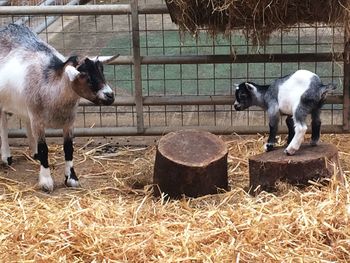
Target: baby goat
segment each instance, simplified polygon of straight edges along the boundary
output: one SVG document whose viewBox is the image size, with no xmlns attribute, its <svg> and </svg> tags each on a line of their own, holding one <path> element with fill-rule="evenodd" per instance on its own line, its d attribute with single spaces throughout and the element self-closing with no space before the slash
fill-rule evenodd
<svg viewBox="0 0 350 263">
<path fill-rule="evenodd" d="M 299 70 L 294 73 L 278 79 L 274 81 L 271 85 L 258 85 L 251 82 L 247 82 L 237 85 L 235 94 L 236 100 L 233 107 L 239 112 L 253 105 L 261 107 L 268 112 L 270 133 L 265 148 L 266 152 L 272 150 L 276 141 L 276 137 L 280 114 L 288 115 L 286 119 L 286 123 L 289 131 L 288 136 L 288 145 L 284 152 L 288 155 L 293 155 L 299 148 L 303 141 L 307 126 L 305 122 L 307 115 L 311 113 L 312 123 L 312 128 L 311 145 L 316 145 L 320 136 L 320 128 L 321 124 L 320 115 L 321 108 L 328 92 L 336 88 L 333 84 L 323 85 L 319 77 L 315 74 L 306 70 Z"/>
<path fill-rule="evenodd" d="M 65 163 L 65 185 L 72 187 L 78 187 L 79 183 L 73 167 L 73 145 L 72 138 L 74 121 L 80 96 L 98 105 L 111 105 L 114 100 L 114 94 L 112 90 L 106 83 L 103 71 L 103 66 L 101 61 L 86 58 L 79 63 L 75 55 L 67 59 L 51 46 L 42 41 L 28 27 L 11 24 L 0 31 L 0 101 L 1 113 L 0 117 L 1 153 L 1 160 L 10 165 L 12 161 L 8 140 L 8 132 L 6 112 L 17 114 L 21 118 L 27 123 L 27 133 L 30 147 L 40 162 L 39 184 L 45 191 L 52 191 L 54 186 L 50 173 L 48 161 L 48 149 L 45 139 L 45 128 L 63 128 Z"/>
</svg>

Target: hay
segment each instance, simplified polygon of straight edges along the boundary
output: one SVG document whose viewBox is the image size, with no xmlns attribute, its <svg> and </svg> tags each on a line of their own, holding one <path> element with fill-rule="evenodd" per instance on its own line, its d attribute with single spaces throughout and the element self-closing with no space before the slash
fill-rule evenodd
<svg viewBox="0 0 350 263">
<path fill-rule="evenodd" d="M 50 195 L 38 191 L 36 185 L 38 164 L 27 159 L 28 149 L 14 148 L 15 172 L 5 168 L 0 169 L 0 250 L 2 262 L 31 261 L 44 262 L 175 262 L 350 262 L 350 198 L 349 187 L 332 185 L 321 187 L 316 184 L 304 189 L 283 185 L 276 194 L 262 193 L 256 197 L 251 197 L 242 189 L 248 185 L 247 157 L 262 151 L 263 144 L 266 138 L 262 136 L 236 137 L 226 137 L 229 149 L 229 175 L 232 191 L 217 195 L 171 201 L 153 198 L 150 189 L 152 166 L 155 151 L 154 147 L 140 148 L 114 148 L 113 144 L 99 145 L 90 140 L 84 147 L 76 146 L 75 163 L 83 188 L 74 190 L 58 184 L 55 191 Z M 324 135 L 321 140 L 333 143 L 339 148 L 341 161 L 348 179 L 350 168 L 350 135 Z M 61 146 L 52 145 L 50 149 L 50 157 L 56 182 L 63 182 L 63 158 Z M 133 187 L 135 182 L 139 182 L 137 188 Z"/>
<path fill-rule="evenodd" d="M 350 10 L 350 0 L 344 0 L 258 0 L 200 0 L 196 1 L 190 0 L 166 0 L 167 5 L 172 19 L 179 27 L 180 31 L 185 32 L 189 32 L 194 35 L 198 35 L 200 29 L 206 29 L 210 35 L 215 36 L 220 33 L 227 34 L 233 30 L 242 29 L 254 44 L 261 44 L 266 43 L 271 33 L 279 29 L 287 29 L 298 24 L 309 24 L 313 25 L 317 23 L 340 26 L 344 25 L 348 32 L 350 32 L 350 22 L 349 18 Z"/>
</svg>

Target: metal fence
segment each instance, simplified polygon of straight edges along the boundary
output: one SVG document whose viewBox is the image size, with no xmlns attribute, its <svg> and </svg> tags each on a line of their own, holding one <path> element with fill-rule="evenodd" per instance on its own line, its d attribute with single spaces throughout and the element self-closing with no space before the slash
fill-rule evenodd
<svg viewBox="0 0 350 263">
<path fill-rule="evenodd" d="M 157 0 L 149 0 L 138 3 L 133 0 L 129 4 L 96 4 L 72 6 L 14 6 L 0 7 L 1 26 L 11 22 L 22 21 L 39 33 L 40 37 L 65 55 L 75 54 L 109 56 L 121 54 L 105 68 L 106 79 L 118 95 L 113 106 L 95 106 L 83 100 L 78 111 L 75 134 L 79 136 L 152 135 L 187 127 L 202 129 L 217 133 L 249 133 L 266 132 L 268 128 L 266 114 L 256 107 L 243 112 L 236 112 L 233 108 L 233 84 L 248 80 L 263 84 L 269 83 L 276 78 L 302 68 L 316 72 L 324 82 L 333 82 L 339 87 L 328 99 L 322 114 L 323 132 L 347 132 L 349 128 L 349 45 L 345 45 L 344 29 L 340 26 L 329 26 L 320 24 L 310 25 L 301 24 L 275 32 L 265 46 L 254 46 L 246 36 L 244 30 L 238 30 L 228 35 L 214 38 L 206 34 L 205 30 L 200 32 L 198 38 L 179 34 L 177 26 L 172 23 L 165 4 Z M 21 137 L 25 135 L 21 120 L 11 117 L 11 126 L 10 137 Z M 62 132 L 58 130 L 47 130 L 47 136 L 57 136 Z M 285 131 L 287 127 L 283 124 L 280 130 Z"/>
</svg>

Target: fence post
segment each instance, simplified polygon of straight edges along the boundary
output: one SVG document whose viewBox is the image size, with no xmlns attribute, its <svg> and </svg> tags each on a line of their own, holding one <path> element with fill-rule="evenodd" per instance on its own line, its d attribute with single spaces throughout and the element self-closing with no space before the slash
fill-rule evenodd
<svg viewBox="0 0 350 263">
<path fill-rule="evenodd" d="M 134 82 L 136 111 L 136 116 L 137 132 L 141 134 L 144 132 L 143 106 L 142 82 L 141 69 L 140 43 L 139 26 L 138 0 L 132 0 L 131 3 L 132 33 L 133 51 L 134 78 Z"/>
<path fill-rule="evenodd" d="M 346 28 L 345 31 L 344 37 L 345 43 L 344 49 L 343 80 L 343 127 L 344 131 L 349 131 L 350 107 L 350 33 Z"/>
</svg>

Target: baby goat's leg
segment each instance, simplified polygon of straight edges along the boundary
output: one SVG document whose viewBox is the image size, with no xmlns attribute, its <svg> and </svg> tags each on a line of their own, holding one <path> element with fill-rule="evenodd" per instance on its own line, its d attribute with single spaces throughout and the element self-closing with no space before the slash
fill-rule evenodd
<svg viewBox="0 0 350 263">
<path fill-rule="evenodd" d="M 295 134 L 295 131 L 293 117 L 291 116 L 287 116 L 286 120 L 286 124 L 288 128 L 288 135 L 287 144 L 289 144 L 292 140 Z"/>
<path fill-rule="evenodd" d="M 320 108 L 318 108 L 311 111 L 311 113 L 312 123 L 311 121 L 312 129 L 312 133 L 311 140 L 310 144 L 313 146 L 316 146 L 318 141 L 319 141 L 320 136 L 320 132 L 321 122 L 320 115 L 321 111 Z"/>
<path fill-rule="evenodd" d="M 294 155 L 295 153 L 300 147 L 304 139 L 305 134 L 307 130 L 307 126 L 305 122 L 307 115 L 309 112 L 308 108 L 301 105 L 302 106 L 299 105 L 296 110 L 293 116 L 295 125 L 295 134 L 292 140 L 289 144 L 287 148 L 285 149 L 285 153 L 288 155 Z"/>
<path fill-rule="evenodd" d="M 66 186 L 71 187 L 79 187 L 79 181 L 75 173 L 73 166 L 73 149 L 72 132 L 72 128 L 70 127 L 65 127 L 63 130 L 64 144 L 65 164 L 65 182 Z"/>
<path fill-rule="evenodd" d="M 276 142 L 276 137 L 278 129 L 279 120 L 280 116 L 278 106 L 277 104 L 268 109 L 269 121 L 269 135 L 267 143 L 265 145 L 265 151 L 269 151 L 273 150 L 273 148 Z"/>
<path fill-rule="evenodd" d="M 12 163 L 12 158 L 9 145 L 8 138 L 8 128 L 6 112 L 2 110 L 1 109 L 0 118 L 0 125 L 1 129 L 0 133 L 1 139 L 1 156 L 2 162 L 8 165 L 11 165 Z"/>
</svg>

